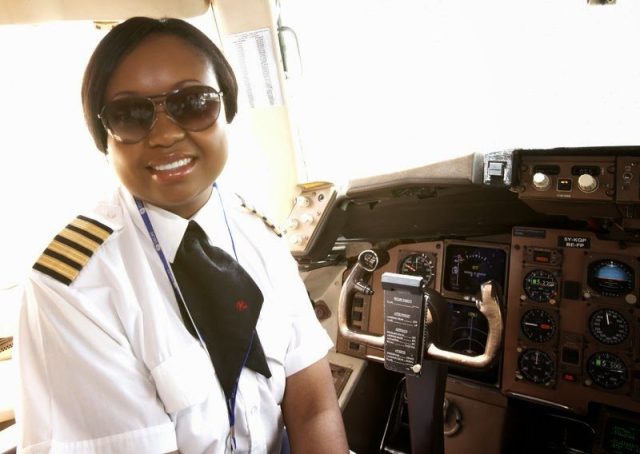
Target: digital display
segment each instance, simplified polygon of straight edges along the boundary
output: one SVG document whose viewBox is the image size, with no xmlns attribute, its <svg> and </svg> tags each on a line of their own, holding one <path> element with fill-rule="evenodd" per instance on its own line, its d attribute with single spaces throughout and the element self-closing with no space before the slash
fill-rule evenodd
<svg viewBox="0 0 640 454">
<path fill-rule="evenodd" d="M 446 290 L 473 295 L 479 292 L 481 283 L 491 280 L 496 280 L 504 290 L 507 255 L 506 251 L 502 249 L 461 244 L 449 244 L 446 249 L 445 260 L 444 280 L 443 285 Z"/>
<path fill-rule="evenodd" d="M 612 417 L 607 420 L 603 443 L 603 447 L 607 453 L 616 454 L 640 454 L 640 426 L 633 422 Z"/>
<path fill-rule="evenodd" d="M 485 348 L 488 334 L 488 323 L 483 314 L 478 311 L 475 307 L 466 303 L 456 303 L 449 300 L 449 312 L 451 316 L 451 341 L 448 349 L 469 356 L 477 356 L 483 353 Z M 499 380 L 499 365 L 498 361 L 489 368 L 482 370 L 475 370 L 470 368 L 449 366 L 449 374 L 464 377 L 476 381 L 492 385 L 498 384 Z"/>
</svg>

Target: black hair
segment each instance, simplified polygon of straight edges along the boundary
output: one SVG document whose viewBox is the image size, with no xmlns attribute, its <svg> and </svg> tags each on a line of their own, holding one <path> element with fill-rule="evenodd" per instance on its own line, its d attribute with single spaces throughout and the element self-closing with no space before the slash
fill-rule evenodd
<svg viewBox="0 0 640 454">
<path fill-rule="evenodd" d="M 103 38 L 94 51 L 85 70 L 81 92 L 85 121 L 98 149 L 106 154 L 107 146 L 107 134 L 98 116 L 104 104 L 104 94 L 110 79 L 124 57 L 134 50 L 144 39 L 153 34 L 171 35 L 180 38 L 203 54 L 212 65 L 223 96 L 227 122 L 231 123 L 237 111 L 237 82 L 232 68 L 218 47 L 201 31 L 189 23 L 179 19 L 170 18 L 156 19 L 145 17 L 133 17 L 116 26 Z"/>
</svg>

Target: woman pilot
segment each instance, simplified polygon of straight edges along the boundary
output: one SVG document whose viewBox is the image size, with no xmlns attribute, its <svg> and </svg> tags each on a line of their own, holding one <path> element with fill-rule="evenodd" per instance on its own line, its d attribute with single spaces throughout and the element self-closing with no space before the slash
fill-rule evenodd
<svg viewBox="0 0 640 454">
<path fill-rule="evenodd" d="M 21 391 L 16 417 L 20 432 L 19 448 L 25 452 L 167 453 L 280 452 L 285 425 L 293 452 L 348 452 L 346 438 L 326 356 L 331 341 L 316 319 L 295 264 L 284 243 L 257 218 L 242 207 L 241 202 L 216 184 L 228 156 L 225 122 L 230 123 L 236 114 L 237 86 L 234 73 L 217 47 L 200 31 L 182 20 L 136 17 L 113 28 L 98 45 L 86 68 L 82 89 L 85 118 L 97 146 L 107 156 L 121 183 L 113 197 L 73 220 L 49 245 L 39 258 L 25 286 L 17 343 Z M 190 232 L 199 235 L 201 257 L 231 257 L 231 278 L 221 274 L 198 281 L 192 271 L 177 266 Z M 189 300 L 203 292 L 212 315 L 203 322 Z M 215 312 L 219 293 L 233 298 L 227 312 Z M 195 290 L 187 290 L 182 281 L 195 280 Z M 225 272 L 212 260 L 213 274 Z M 240 279 L 237 291 L 229 282 Z M 231 363 L 237 364 L 236 370 L 227 370 Z"/>
</svg>

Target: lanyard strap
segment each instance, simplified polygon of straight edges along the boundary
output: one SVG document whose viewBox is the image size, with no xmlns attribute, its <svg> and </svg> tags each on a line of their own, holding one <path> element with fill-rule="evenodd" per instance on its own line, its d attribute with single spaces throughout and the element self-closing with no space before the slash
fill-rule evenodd
<svg viewBox="0 0 640 454">
<path fill-rule="evenodd" d="M 174 274 L 164 253 L 158 239 L 146 208 L 144 202 L 134 196 L 134 200 L 147 231 L 173 289 L 175 297 L 185 310 L 188 315 L 189 320 L 197 335 L 199 341 L 204 350 L 209 354 L 206 345 L 201 336 L 186 304 Z M 235 406 L 237 390 L 240 376 L 238 376 L 230 397 L 226 399 L 226 403 L 230 427 L 230 431 L 226 443 L 227 451 L 235 451 L 236 447 L 235 428 Z M 228 231 L 235 259 L 238 260 L 235 244 L 222 199 L 216 183 L 214 183 L 213 188 L 217 194 L 222 210 L 224 220 Z M 255 329 L 251 337 L 249 345 L 244 356 L 242 370 L 245 365 L 252 346 L 253 339 L 255 334 Z"/>
</svg>

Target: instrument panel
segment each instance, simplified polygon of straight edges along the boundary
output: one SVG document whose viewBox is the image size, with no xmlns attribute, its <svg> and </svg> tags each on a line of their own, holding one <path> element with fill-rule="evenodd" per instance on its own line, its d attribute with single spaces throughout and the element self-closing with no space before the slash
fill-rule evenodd
<svg viewBox="0 0 640 454">
<path fill-rule="evenodd" d="M 613 241 L 603 241 L 590 232 L 515 227 L 513 231 L 509 279 L 502 388 L 505 393 L 517 396 L 527 396 L 585 413 L 590 402 L 606 403 L 635 411 L 640 410 L 640 359 L 638 345 L 640 308 L 638 304 L 639 247 Z"/>
<path fill-rule="evenodd" d="M 590 403 L 604 403 L 633 411 L 640 411 L 640 307 L 638 303 L 640 268 L 640 246 L 601 240 L 592 232 L 523 227 L 515 227 L 511 235 L 495 241 L 472 241 L 450 240 L 402 244 L 389 250 L 390 261 L 372 274 L 371 283 L 375 294 L 365 297 L 355 310 L 368 315 L 358 315 L 359 329 L 381 335 L 383 324 L 383 291 L 380 284 L 382 273 L 389 272 L 422 276 L 429 287 L 441 293 L 448 300 L 452 318 L 452 338 L 448 349 L 474 356 L 483 352 L 487 328 L 486 319 L 476 310 L 473 299 L 478 293 L 480 284 L 490 279 L 499 282 L 504 292 L 505 346 L 499 361 L 487 370 L 479 372 L 450 367 L 450 375 L 499 389 L 503 394 L 549 404 L 585 414 Z M 383 356 L 381 349 L 337 342 L 339 352 L 380 360 Z"/>
<path fill-rule="evenodd" d="M 383 290 L 380 283 L 382 274 L 388 272 L 422 276 L 427 286 L 441 293 L 449 303 L 452 335 L 448 350 L 475 356 L 483 353 L 488 333 L 488 324 L 486 319 L 476 308 L 473 299 L 478 295 L 481 283 L 491 280 L 498 281 L 504 292 L 508 275 L 509 245 L 500 243 L 454 240 L 438 241 L 399 245 L 389 250 L 390 261 L 374 272 L 370 284 L 374 291 L 374 295 L 358 297 L 351 317 L 355 328 L 375 334 L 381 334 L 383 330 Z M 497 363 L 487 370 L 475 370 L 450 367 L 449 374 L 494 387 L 499 387 L 501 362 Z M 383 356 L 382 350 L 374 347 L 342 342 L 339 338 L 337 348 L 340 352 L 381 361 Z M 369 315 L 363 318 L 361 312 Z M 367 323 L 361 323 L 366 319 Z"/>
</svg>

